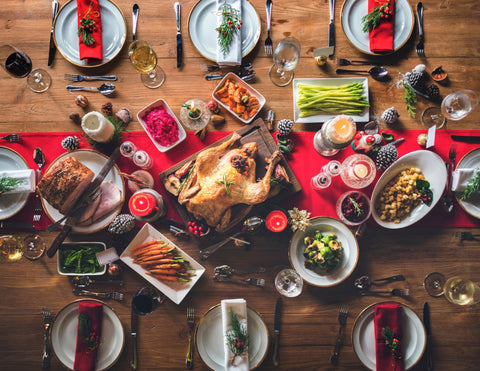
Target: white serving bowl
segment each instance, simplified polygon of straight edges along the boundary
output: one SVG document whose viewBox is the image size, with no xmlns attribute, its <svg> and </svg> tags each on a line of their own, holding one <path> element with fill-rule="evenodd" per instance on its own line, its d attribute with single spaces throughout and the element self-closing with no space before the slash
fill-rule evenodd
<svg viewBox="0 0 480 371">
<path fill-rule="evenodd" d="M 75 273 L 63 272 L 62 270 L 61 253 L 64 248 L 74 247 L 84 245 L 92 245 L 101 246 L 104 252 L 106 249 L 106 245 L 102 242 L 63 242 L 60 246 L 57 252 L 57 270 L 60 275 L 73 276 L 97 276 L 105 274 L 107 268 L 105 264 L 102 270 L 98 272 L 92 273 Z"/>
</svg>

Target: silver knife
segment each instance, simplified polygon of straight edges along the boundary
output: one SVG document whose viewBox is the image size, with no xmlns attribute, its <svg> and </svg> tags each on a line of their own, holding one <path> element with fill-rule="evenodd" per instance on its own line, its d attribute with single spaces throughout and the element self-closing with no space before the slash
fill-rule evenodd
<svg viewBox="0 0 480 371">
<path fill-rule="evenodd" d="M 50 38 L 49 51 L 48 62 L 48 66 L 51 66 L 54 57 L 56 46 L 55 48 L 54 37 L 54 23 L 58 10 L 59 5 L 57 0 L 52 0 L 52 24 Z"/>
<path fill-rule="evenodd" d="M 281 319 L 282 303 L 282 299 L 280 296 L 277 300 L 275 308 L 274 325 L 274 343 L 273 364 L 276 366 L 280 365 L 279 364 L 279 339 L 280 335 Z"/>
<path fill-rule="evenodd" d="M 454 141 L 456 141 L 468 143 L 480 143 L 480 136 L 476 136 L 460 135 L 451 135 L 451 139 Z"/>
<path fill-rule="evenodd" d="M 85 202 L 90 194 L 91 194 L 98 189 L 106 176 L 115 164 L 120 155 L 120 147 L 117 147 L 113 152 L 96 177 L 87 187 L 75 204 L 72 210 L 76 210 L 67 219 L 64 226 L 53 242 L 49 249 L 47 251 L 47 256 L 51 258 L 54 256 L 60 245 L 71 231 L 73 227 L 78 221 L 86 207 L 88 207 L 89 203 Z"/>
<path fill-rule="evenodd" d="M 176 25 L 177 31 L 176 35 L 177 55 L 177 68 L 180 68 L 182 61 L 183 46 L 182 37 L 180 29 L 181 11 L 181 7 L 180 2 L 175 2 L 174 5 L 176 20 Z"/>
<path fill-rule="evenodd" d="M 131 330 L 132 350 L 131 367 L 134 369 L 138 368 L 137 367 L 137 342 L 138 320 L 138 314 L 136 313 L 132 302 L 131 317 Z"/>
<path fill-rule="evenodd" d="M 425 351 L 426 363 L 427 371 L 432 371 L 433 369 L 433 364 L 431 350 L 431 336 L 430 317 L 429 306 L 428 302 L 425 302 L 423 310 L 423 319 L 426 332 L 427 339 Z"/>
<path fill-rule="evenodd" d="M 329 26 L 329 37 L 328 44 L 329 46 L 334 48 L 335 47 L 335 36 L 334 17 L 334 12 L 335 0 L 329 0 L 330 21 Z M 329 55 L 333 55 L 334 51 L 334 49 L 333 49 L 331 54 Z"/>
</svg>

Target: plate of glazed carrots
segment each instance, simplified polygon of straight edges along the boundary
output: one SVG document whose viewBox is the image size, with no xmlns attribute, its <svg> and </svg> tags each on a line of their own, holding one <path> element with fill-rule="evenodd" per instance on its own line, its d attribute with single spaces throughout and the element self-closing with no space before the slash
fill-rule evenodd
<svg viewBox="0 0 480 371">
<path fill-rule="evenodd" d="M 123 262 L 164 294 L 176 304 L 180 304 L 183 299 L 205 271 L 206 269 L 178 247 L 165 236 L 149 224 L 146 223 L 127 247 L 120 257 Z"/>
</svg>

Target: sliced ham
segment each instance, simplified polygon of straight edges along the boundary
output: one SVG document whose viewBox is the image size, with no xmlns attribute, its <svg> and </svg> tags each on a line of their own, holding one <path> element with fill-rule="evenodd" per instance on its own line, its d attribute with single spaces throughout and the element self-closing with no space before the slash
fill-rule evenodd
<svg viewBox="0 0 480 371">
<path fill-rule="evenodd" d="M 110 182 L 103 182 L 100 186 L 102 193 L 99 199 L 99 203 L 92 214 L 90 209 L 91 216 L 85 214 L 81 217 L 82 222 L 76 224 L 84 226 L 94 223 L 99 220 L 108 215 L 121 205 L 123 200 L 121 190 L 117 186 Z"/>
</svg>

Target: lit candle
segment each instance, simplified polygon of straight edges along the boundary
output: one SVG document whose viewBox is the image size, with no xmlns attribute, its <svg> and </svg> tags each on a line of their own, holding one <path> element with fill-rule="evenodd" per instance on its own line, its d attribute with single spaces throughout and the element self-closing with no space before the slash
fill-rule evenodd
<svg viewBox="0 0 480 371">
<path fill-rule="evenodd" d="M 324 124 L 326 126 L 325 131 L 326 139 L 332 143 L 336 145 L 348 145 L 353 139 L 356 132 L 356 125 L 352 118 L 348 116 L 340 115 L 329 121 Z"/>
<path fill-rule="evenodd" d="M 280 210 L 275 210 L 270 212 L 267 216 L 265 220 L 266 226 L 267 229 L 273 232 L 282 232 L 287 227 L 288 223 L 288 219 L 285 213 Z"/>
<path fill-rule="evenodd" d="M 369 171 L 368 165 L 363 162 L 359 162 L 354 165 L 353 171 L 356 177 L 363 179 L 364 178 L 368 175 Z"/>
<path fill-rule="evenodd" d="M 152 189 L 142 189 L 133 194 L 129 201 L 129 209 L 132 215 L 137 219 L 141 221 L 148 222 L 154 221 L 161 217 L 165 216 L 167 212 L 167 207 L 166 203 L 164 199 L 159 193 Z"/>
<path fill-rule="evenodd" d="M 95 111 L 93 111 L 86 114 L 82 119 L 81 126 L 86 135 L 96 142 L 100 142 L 104 143 L 110 141 L 114 134 L 115 128 L 113 124 L 100 113 Z"/>
</svg>

